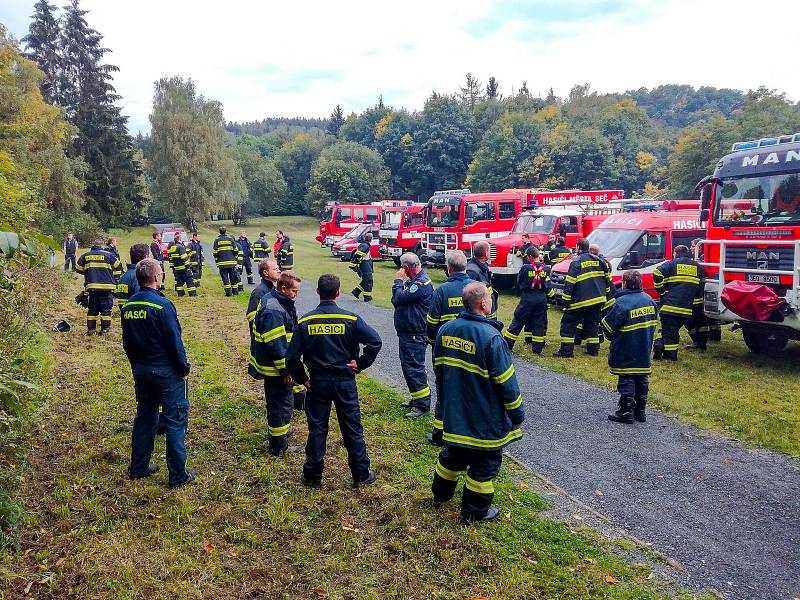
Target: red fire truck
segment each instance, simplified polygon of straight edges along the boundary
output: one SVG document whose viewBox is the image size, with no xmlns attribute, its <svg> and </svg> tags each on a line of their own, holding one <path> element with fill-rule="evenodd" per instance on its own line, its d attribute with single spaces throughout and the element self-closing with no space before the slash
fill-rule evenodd
<svg viewBox="0 0 800 600">
<path fill-rule="evenodd" d="M 701 198 L 701 220 L 707 222 L 707 235 L 697 252 L 711 276 L 704 289 L 704 310 L 708 316 L 721 321 L 740 323 L 746 344 L 753 353 L 782 351 L 789 340 L 800 340 L 800 189 L 800 133 L 789 135 L 734 144 L 731 152 L 720 160 L 713 174 L 700 182 Z"/>
<path fill-rule="evenodd" d="M 350 230 L 338 241 L 331 246 L 331 254 L 343 261 L 349 260 L 352 253 L 364 239 L 365 233 L 371 233 L 373 237 L 370 246 L 370 254 L 373 259 L 380 259 L 379 244 L 379 223 L 362 223 Z"/>
<path fill-rule="evenodd" d="M 425 253 L 421 244 L 423 231 L 426 227 L 425 220 L 425 203 L 413 203 L 403 209 L 402 213 L 391 212 L 385 211 L 380 230 L 379 249 L 382 258 L 392 258 L 399 267 L 400 257 L 404 252 L 414 252 L 421 256 Z"/>
<path fill-rule="evenodd" d="M 692 240 L 705 236 L 705 231 L 698 219 L 696 210 L 651 211 L 641 211 L 641 207 L 635 207 L 640 212 L 627 212 L 608 216 L 587 236 L 590 243 L 599 245 L 601 253 L 611 265 L 613 282 L 617 287 L 621 286 L 622 275 L 626 270 L 637 269 L 642 273 L 644 290 L 655 297 L 652 273 L 658 265 L 672 257 L 674 247 L 678 245 L 691 246 Z M 563 290 L 566 274 L 573 259 L 567 258 L 552 267 L 551 280 L 556 294 L 560 295 Z"/>
<path fill-rule="evenodd" d="M 330 246 L 340 239 L 351 229 L 364 222 L 380 223 L 383 207 L 382 202 L 374 202 L 370 204 L 345 204 L 337 202 L 327 203 L 319 224 L 319 234 L 315 238 L 319 243 L 325 246 Z"/>
</svg>

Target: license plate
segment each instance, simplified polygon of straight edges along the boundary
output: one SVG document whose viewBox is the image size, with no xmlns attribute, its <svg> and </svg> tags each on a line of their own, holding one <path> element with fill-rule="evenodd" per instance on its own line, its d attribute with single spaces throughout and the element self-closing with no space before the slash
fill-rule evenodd
<svg viewBox="0 0 800 600">
<path fill-rule="evenodd" d="M 748 281 L 757 283 L 770 284 L 779 284 L 779 276 L 777 275 L 748 274 L 746 274 Z"/>
<path fill-rule="evenodd" d="M 400 248 L 389 248 L 389 254 L 392 256 L 400 256 L 402 253 L 402 249 Z"/>
</svg>

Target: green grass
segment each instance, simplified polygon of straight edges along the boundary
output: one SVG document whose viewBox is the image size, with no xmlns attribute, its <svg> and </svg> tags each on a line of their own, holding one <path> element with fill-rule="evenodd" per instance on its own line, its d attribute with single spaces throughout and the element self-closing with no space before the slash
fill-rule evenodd
<svg viewBox="0 0 800 600">
<path fill-rule="evenodd" d="M 118 321 L 110 338 L 84 337 L 79 327 L 70 335 L 52 334 L 50 352 L 57 366 L 49 385 L 52 395 L 48 416 L 42 423 L 22 490 L 27 509 L 26 524 L 17 533 L 23 550 L 0 557 L 0 597 L 149 599 L 240 598 L 244 597 L 361 599 L 366 598 L 662 598 L 645 564 L 629 565 L 593 537 L 537 517 L 544 504 L 520 478 L 525 476 L 510 462 L 503 467 L 495 500 L 504 517 L 496 525 L 461 528 L 456 503 L 434 510 L 429 491 L 436 451 L 422 442 L 426 424 L 403 419 L 399 396 L 366 376 L 359 381 L 368 449 L 380 479 L 377 485 L 357 491 L 350 487 L 344 447 L 333 422 L 323 491 L 312 491 L 298 485 L 302 454 L 279 460 L 266 456 L 264 407 L 260 385 L 244 376 L 248 335 L 240 304 L 223 297 L 219 286 L 205 285 L 197 298 L 176 300 L 193 371 L 190 378 L 192 408 L 187 443 L 191 466 L 199 472 L 197 483 L 175 492 L 167 491 L 165 470 L 147 480 L 128 482 L 125 477 L 134 400 L 129 367 L 120 347 Z M 45 321 L 65 312 L 77 324 L 83 315 L 77 305 L 56 303 L 42 309 Z M 298 418 L 296 440 L 301 443 L 305 435 L 303 418 Z M 163 465 L 163 439 L 158 440 L 154 459 Z"/>
</svg>

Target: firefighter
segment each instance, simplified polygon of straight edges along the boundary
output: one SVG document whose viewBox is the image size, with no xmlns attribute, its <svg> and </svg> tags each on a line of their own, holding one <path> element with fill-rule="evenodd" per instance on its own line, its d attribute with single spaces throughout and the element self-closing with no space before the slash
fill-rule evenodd
<svg viewBox="0 0 800 600">
<path fill-rule="evenodd" d="M 556 241 L 556 246 L 549 253 L 549 265 L 552 266 L 571 256 L 571 252 L 566 246 L 566 241 L 564 237 L 558 237 Z"/>
<path fill-rule="evenodd" d="M 72 272 L 76 272 L 76 258 L 78 247 L 78 242 L 75 238 L 72 232 L 68 232 L 67 236 L 63 244 L 63 250 L 65 257 L 64 270 L 65 272 L 71 267 Z"/>
<path fill-rule="evenodd" d="M 464 311 L 455 319 L 442 326 L 432 353 L 443 429 L 444 446 L 439 455 L 432 484 L 433 500 L 436 506 L 453 498 L 461 474 L 465 476 L 461 507 L 462 523 L 492 521 L 498 517 L 499 511 L 491 506 L 494 493 L 493 481 L 498 474 L 502 463 L 503 448 L 509 443 L 522 437 L 520 428 L 525 416 L 511 354 L 501 335 L 502 324 L 489 318 L 493 300 L 486 287 L 480 283 L 469 283 L 463 290 Z"/>
<path fill-rule="evenodd" d="M 243 267 L 247 274 L 247 283 L 252 286 L 254 283 L 252 268 L 252 263 L 253 253 L 252 246 L 246 235 L 246 231 L 241 231 L 239 236 L 238 243 L 242 251 Z"/>
<path fill-rule="evenodd" d="M 530 336 L 532 351 L 535 355 L 540 355 L 544 346 L 548 323 L 547 318 L 548 299 L 553 298 L 555 293 L 551 286 L 549 276 L 549 269 L 544 266 L 539 250 L 535 247 L 531 247 L 526 251 L 525 262 L 518 275 L 517 286 L 520 291 L 520 300 L 508 329 L 503 332 L 503 337 L 511 351 L 524 328 Z M 529 340 L 526 334 L 525 342 Z"/>
<path fill-rule="evenodd" d="M 360 275 L 360 283 L 350 292 L 357 300 L 362 293 L 364 302 L 371 302 L 373 299 L 372 291 L 373 287 L 373 266 L 371 254 L 371 250 L 372 234 L 368 232 L 363 237 L 363 239 L 352 253 L 349 268 Z"/>
<path fill-rule="evenodd" d="M 591 244 L 589 247 L 589 253 L 594 256 L 598 257 L 601 262 L 605 263 L 605 266 L 610 274 L 611 270 L 611 265 L 600 253 L 600 248 L 598 244 Z M 616 290 L 614 286 L 612 285 L 601 313 L 601 317 L 605 315 L 613 304 L 614 300 L 614 295 Z M 583 331 L 583 324 L 579 323 L 576 329 L 574 346 L 580 346 L 584 338 Z M 598 337 L 601 344 L 604 342 L 604 335 L 602 327 L 598 330 Z"/>
<path fill-rule="evenodd" d="M 376 481 L 376 474 L 371 468 L 364 437 L 355 375 L 373 364 L 382 346 L 381 338 L 362 318 L 337 306 L 336 301 L 339 295 L 340 281 L 336 275 L 326 273 L 318 279 L 317 290 L 321 301 L 318 307 L 299 319 L 287 354 L 287 365 L 293 380 L 308 388 L 305 408 L 308 424 L 308 439 L 301 483 L 309 487 L 321 488 L 331 405 L 335 406 L 339 425 L 346 450 L 354 487 L 368 485 Z"/>
<path fill-rule="evenodd" d="M 164 262 L 164 258 L 161 247 L 162 237 L 161 232 L 153 232 L 152 236 L 153 240 L 150 245 L 151 257 L 158 262 L 161 268 L 162 274 L 161 283 L 159 287 L 160 290 L 164 290 L 165 271 Z"/>
<path fill-rule="evenodd" d="M 121 256 L 118 249 L 117 244 L 117 239 L 114 237 L 109 237 L 104 248 L 108 252 L 109 252 L 118 260 L 123 264 L 123 271 L 125 266 L 122 262 Z"/>
<path fill-rule="evenodd" d="M 456 251 L 449 254 L 446 259 L 447 280 L 434 290 L 426 320 L 426 335 L 427 341 L 432 347 L 436 342 L 438 331 L 443 324 L 456 318 L 459 313 L 463 311 L 462 293 L 464 288 L 471 280 L 466 273 L 467 259 L 463 252 Z M 426 436 L 429 442 L 435 445 L 442 446 L 442 424 L 438 401 L 434 410 L 433 431 Z"/>
<path fill-rule="evenodd" d="M 577 244 L 578 254 L 569 267 L 562 296 L 564 311 L 560 326 L 561 347 L 553 356 L 565 358 L 573 358 L 576 331 L 579 324 L 583 325 L 583 333 L 586 344 L 586 353 L 591 356 L 597 356 L 599 351 L 599 342 L 598 331 L 602 310 L 611 291 L 611 276 L 607 262 L 589 253 L 589 241 L 582 237 Z"/>
<path fill-rule="evenodd" d="M 543 261 L 546 266 L 551 266 L 551 261 L 550 254 L 557 246 L 555 233 L 548 236 L 548 241 L 544 244 L 541 250 Z"/>
<path fill-rule="evenodd" d="M 278 249 L 276 252 L 276 258 L 278 261 L 279 267 L 282 271 L 293 268 L 294 264 L 294 249 L 289 237 L 281 231 L 279 231 L 279 244 Z"/>
<path fill-rule="evenodd" d="M 707 342 L 720 342 L 722 338 L 721 327 L 720 321 L 708 318 L 705 314 L 703 307 L 703 302 L 695 303 L 693 308 L 694 318 L 697 323 L 702 323 L 699 330 L 707 332 Z M 691 241 L 690 256 L 697 256 L 697 259 L 701 264 L 704 260 L 704 255 L 702 251 L 701 238 L 696 238 Z M 685 346 L 686 349 L 701 349 L 697 343 L 693 342 Z M 698 246 L 700 246 L 700 250 L 697 250 Z"/>
<path fill-rule="evenodd" d="M 301 280 L 293 271 L 283 271 L 274 288 L 262 297 L 253 322 L 248 373 L 255 379 L 264 381 L 268 428 L 268 450 L 271 455 L 280 457 L 289 452 L 299 451 L 299 447 L 289 447 L 288 442 L 289 424 L 292 418 L 293 400 L 293 382 L 286 365 L 286 354 L 292 333 L 297 323 L 295 300 L 299 291 Z"/>
<path fill-rule="evenodd" d="M 124 306 L 129 298 L 139 291 L 139 286 L 135 271 L 136 265 L 142 260 L 148 257 L 149 249 L 147 245 L 143 244 L 134 244 L 130 249 L 130 254 L 131 262 L 127 270 L 119 279 L 116 290 L 116 296 L 120 309 Z"/>
<path fill-rule="evenodd" d="M 103 249 L 103 241 L 98 239 L 93 244 L 90 250 L 79 257 L 76 263 L 76 271 L 84 276 L 84 291 L 88 296 L 87 319 L 87 332 L 92 335 L 96 330 L 98 319 L 101 324 L 100 333 L 105 335 L 110 332 L 114 295 L 117 287 L 118 279 L 122 274 L 122 266 L 120 261 L 111 253 Z"/>
<path fill-rule="evenodd" d="M 486 286 L 492 296 L 492 310 L 488 318 L 496 319 L 498 306 L 498 293 L 492 286 L 493 274 L 489 268 L 488 264 L 489 248 L 489 242 L 482 241 L 477 243 L 473 246 L 472 255 L 467 264 L 466 273 L 472 280 L 482 283 Z"/>
<path fill-rule="evenodd" d="M 608 359 L 610 373 L 618 376 L 618 383 L 617 387 L 620 397 L 617 411 L 607 416 L 609 420 L 621 423 L 646 422 L 645 412 L 651 369 L 651 356 L 655 331 L 658 321 L 656 305 L 649 295 L 642 291 L 642 276 L 637 270 L 629 270 L 624 273 L 622 280 L 622 289 L 616 296 L 614 304 L 602 321 L 603 328 L 611 341 Z"/>
<path fill-rule="evenodd" d="M 271 291 L 275 286 L 280 276 L 280 271 L 275 260 L 268 259 L 264 259 L 259 262 L 258 270 L 261 282 L 251 291 L 247 310 L 246 317 L 251 326 L 251 334 L 252 332 L 252 324 L 255 318 L 260 302 L 261 298 Z"/>
<path fill-rule="evenodd" d="M 265 258 L 269 258 L 272 250 L 266 239 L 266 232 L 260 232 L 259 237 L 252 245 L 253 256 L 257 261 Z"/>
<path fill-rule="evenodd" d="M 188 294 L 191 298 L 197 295 L 194 283 L 194 279 L 189 260 L 188 252 L 183 243 L 183 235 L 179 233 L 174 235 L 174 240 L 168 247 L 167 254 L 175 281 L 175 287 L 178 297 L 182 297 Z"/>
<path fill-rule="evenodd" d="M 154 259 L 146 258 L 138 263 L 135 270 L 140 291 L 132 296 L 122 309 L 122 345 L 132 367 L 137 408 L 131 435 L 132 447 L 128 474 L 130 479 L 139 479 L 151 476 L 159 470 L 158 466 L 150 463 L 156 430 L 159 423 L 163 424 L 166 438 L 166 460 L 169 473 L 168 481 L 171 488 L 180 487 L 195 480 L 195 473 L 186 468 L 185 438 L 189 409 L 188 386 L 187 379 L 190 369 L 181 335 L 181 330 L 174 304 L 157 290 L 161 277 L 160 265 Z M 163 409 L 159 417 L 159 407 Z"/>
<path fill-rule="evenodd" d="M 690 257 L 689 248 L 684 245 L 677 245 L 673 253 L 674 258 L 659 265 L 653 272 L 654 287 L 660 298 L 660 308 L 659 312 L 661 327 L 656 337 L 653 358 L 657 360 L 664 359 L 677 361 L 680 329 L 685 326 L 693 341 L 701 351 L 706 349 L 707 333 L 704 329 L 705 318 L 699 316 L 702 312 L 703 288 L 707 275 L 706 270 Z M 699 313 L 695 310 L 695 306 L 701 307 Z"/>
<path fill-rule="evenodd" d="M 193 232 L 190 241 L 186 244 L 189 261 L 193 276 L 195 287 L 201 287 L 202 269 L 204 261 L 203 250 L 201 241 L 197 232 Z"/>
<path fill-rule="evenodd" d="M 225 227 L 219 227 L 219 235 L 215 240 L 213 244 L 213 255 L 221 277 L 226 297 L 239 294 L 238 259 L 238 249 L 235 240 L 231 237 L 227 235 Z"/>
<path fill-rule="evenodd" d="M 527 256 L 527 252 L 529 248 L 538 248 L 535 244 L 531 242 L 529 234 L 526 233 L 522 235 L 522 244 L 516 251 L 515 255 L 525 261 Z"/>
<path fill-rule="evenodd" d="M 236 286 L 238 290 L 238 293 L 243 293 L 244 287 L 242 279 L 244 271 L 244 251 L 242 246 L 239 240 L 234 240 L 235 251 L 236 251 L 237 264 L 236 268 L 237 280 Z"/>
<path fill-rule="evenodd" d="M 431 279 L 423 269 L 419 258 L 414 252 L 407 252 L 400 257 L 401 269 L 396 272 L 392 290 L 392 303 L 394 307 L 394 325 L 398 336 L 400 365 L 402 372 L 410 393 L 410 401 L 401 406 L 411 409 L 405 416 L 409 418 L 417 418 L 428 414 L 430 410 L 431 391 L 428 383 L 425 365 L 426 347 L 426 321 L 434 288 Z"/>
</svg>

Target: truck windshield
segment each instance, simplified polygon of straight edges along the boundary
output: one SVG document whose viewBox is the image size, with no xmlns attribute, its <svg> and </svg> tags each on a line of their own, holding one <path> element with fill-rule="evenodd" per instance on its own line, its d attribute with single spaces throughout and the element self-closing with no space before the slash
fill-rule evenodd
<svg viewBox="0 0 800 600">
<path fill-rule="evenodd" d="M 723 179 L 717 184 L 713 224 L 721 226 L 765 226 L 800 225 L 800 173 L 795 172 L 757 177 L 747 177 Z"/>
<path fill-rule="evenodd" d="M 618 229 L 603 228 L 593 230 L 587 238 L 591 244 L 598 244 L 600 248 L 600 253 L 607 258 L 619 258 L 625 256 L 634 244 L 642 235 L 642 231 L 631 229 Z"/>
<path fill-rule="evenodd" d="M 346 233 L 343 236 L 344 239 L 357 239 L 361 234 L 366 232 L 369 226 L 368 224 L 360 224 L 355 227 L 351 229 Z"/>
<path fill-rule="evenodd" d="M 551 215 L 521 215 L 515 222 L 511 232 L 512 234 L 533 233 L 549 234 L 553 233 L 556 217 Z"/>
<path fill-rule="evenodd" d="M 389 210 L 383 212 L 381 226 L 382 229 L 389 230 L 398 230 L 402 217 L 402 211 L 387 211 Z"/>
<path fill-rule="evenodd" d="M 428 211 L 428 226 L 435 227 L 454 227 L 459 224 L 459 220 L 461 204 L 461 198 L 436 198 L 431 204 Z"/>
</svg>

